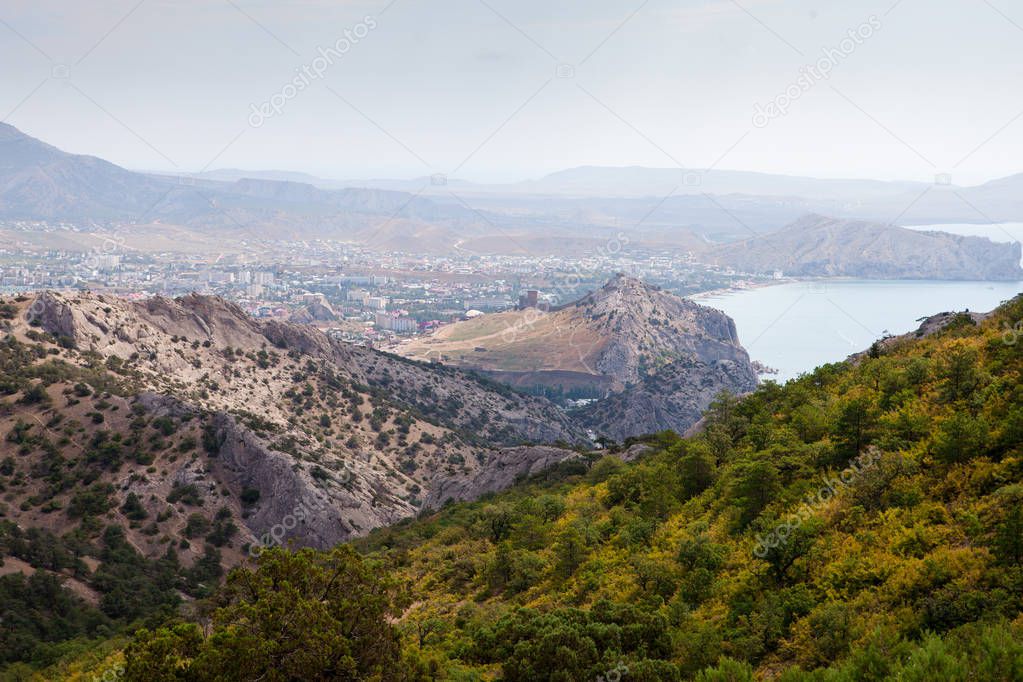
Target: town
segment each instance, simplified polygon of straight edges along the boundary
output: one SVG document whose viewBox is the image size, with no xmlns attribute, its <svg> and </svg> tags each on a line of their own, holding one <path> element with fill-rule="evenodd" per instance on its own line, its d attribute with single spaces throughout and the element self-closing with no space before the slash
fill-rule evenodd
<svg viewBox="0 0 1023 682">
<path fill-rule="evenodd" d="M 426 333 L 441 325 L 484 314 L 520 307 L 547 309 L 568 303 L 601 285 L 616 272 L 624 272 L 682 295 L 727 288 L 744 288 L 762 282 L 765 278 L 696 263 L 691 255 L 672 250 L 656 251 L 635 247 L 589 257 L 473 254 L 458 251 L 442 256 L 380 251 L 341 241 L 254 241 L 225 253 L 145 252 L 129 246 L 122 232 L 88 232 L 93 246 L 88 249 L 25 248 L 0 250 L 0 292 L 7 293 L 56 288 L 113 293 L 130 299 L 156 295 L 177 296 L 193 292 L 223 296 L 256 318 L 277 318 L 315 325 L 335 337 L 353 343 L 384 347 L 404 336 Z M 0 229 L 26 229 L 27 224 L 0 224 Z M 45 225 L 51 229 L 67 231 L 68 225 Z"/>
</svg>

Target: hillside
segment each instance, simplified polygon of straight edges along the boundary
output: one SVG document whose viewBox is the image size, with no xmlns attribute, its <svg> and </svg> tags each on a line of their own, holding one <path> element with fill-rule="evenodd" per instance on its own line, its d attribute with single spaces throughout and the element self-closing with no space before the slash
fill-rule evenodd
<svg viewBox="0 0 1023 682">
<path fill-rule="evenodd" d="M 839 276 L 879 279 L 980 280 L 1013 281 L 1023 279 L 1023 270 L 1020 266 L 1021 248 L 1019 244 L 995 243 L 983 238 L 958 236 L 939 232 L 921 232 L 894 226 L 809 215 L 775 233 L 708 249 L 699 259 L 706 262 L 730 267 L 743 272 L 768 273 L 778 270 L 790 276 L 832 277 Z"/>
<path fill-rule="evenodd" d="M 176 182 L 168 179 L 159 180 L 129 171 L 95 157 L 69 154 L 24 134 L 9 125 L 0 123 L 0 217 L 40 220 L 58 218 L 92 218 L 98 220 L 141 216 L 149 207 L 158 202 L 163 194 L 175 188 Z M 196 205 L 203 200 L 196 195 Z"/>
<path fill-rule="evenodd" d="M 451 499 L 473 499 L 577 454 L 565 444 L 585 442 L 585 433 L 546 402 L 441 366 L 427 366 L 334 341 L 310 327 L 252 320 L 234 305 L 213 297 L 153 298 L 136 302 L 98 294 L 45 292 L 33 298 L 0 299 L 0 556 L 8 556 L 3 572 L 56 575 L 106 616 L 93 624 L 133 618 L 206 591 L 222 572 L 262 549 L 281 544 L 326 548 Z M 123 604 L 131 585 L 106 574 L 137 571 L 152 601 Z M 559 442 L 563 447 L 529 445 Z"/>
<path fill-rule="evenodd" d="M 718 671 L 701 679 L 744 680 L 760 677 L 790 680 L 934 679 L 1018 680 L 1023 669 L 1023 412 L 1020 408 L 1023 348 L 1004 332 L 1023 320 L 1022 296 L 989 316 L 948 315 L 928 320 L 920 334 L 897 339 L 852 362 L 828 366 L 781 387 L 769 384 L 742 401 L 718 400 L 708 412 L 702 433 L 685 441 L 667 433 L 651 440 L 652 453 L 631 466 L 605 459 L 559 483 L 537 483 L 478 504 L 460 505 L 427 520 L 377 532 L 363 545 L 405 580 L 418 607 L 408 610 L 402 632 L 432 629 L 418 650 L 446 661 L 450 669 L 498 670 L 506 680 L 559 680 L 551 670 L 568 670 L 566 679 L 589 679 L 623 662 L 633 680 L 687 679 L 710 665 Z"/>
<path fill-rule="evenodd" d="M 430 516 L 376 531 L 356 544 L 362 559 L 343 546 L 328 554 L 267 554 L 257 567 L 239 573 L 215 601 L 220 607 L 207 635 L 194 620 L 138 634 L 122 655 L 124 680 L 142 680 L 177 669 L 206 680 L 231 667 L 256 677 L 271 669 L 302 679 L 321 679 L 335 652 L 356 651 L 347 664 L 357 679 L 412 680 L 582 681 L 595 679 L 807 682 L 825 680 L 1018 680 L 1023 671 L 1023 347 L 1005 334 L 1023 321 L 1023 296 L 979 321 L 967 315 L 931 319 L 919 337 L 907 337 L 850 362 L 828 365 L 783 386 L 768 384 L 744 399 L 718 399 L 707 412 L 702 433 L 684 440 L 669 432 L 648 438 L 638 461 L 584 457 L 484 501 L 452 505 Z M 294 646 L 338 629 L 352 634 L 298 657 Z M 280 622 L 281 609 L 315 613 L 303 623 Z M 358 646 L 370 631 L 377 647 Z M 65 665 L 87 666 L 84 656 Z"/>
<path fill-rule="evenodd" d="M 558 394 L 603 397 L 610 392 L 618 409 L 592 409 L 583 419 L 588 426 L 617 440 L 664 429 L 687 430 L 720 390 L 741 393 L 754 389 L 757 378 L 747 355 L 738 342 L 734 322 L 724 314 L 620 274 L 602 287 L 577 301 L 548 312 L 531 309 L 502 312 L 448 325 L 430 336 L 409 341 L 397 350 L 401 355 L 484 371 L 501 381 L 525 388 L 540 386 Z M 649 409 L 651 401 L 667 406 L 663 409 Z"/>
</svg>

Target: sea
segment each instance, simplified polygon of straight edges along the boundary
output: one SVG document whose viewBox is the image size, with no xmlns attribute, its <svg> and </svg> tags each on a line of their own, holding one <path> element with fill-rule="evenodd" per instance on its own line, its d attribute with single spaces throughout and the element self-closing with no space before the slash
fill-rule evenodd
<svg viewBox="0 0 1023 682">
<path fill-rule="evenodd" d="M 752 358 L 777 371 L 762 378 L 783 382 L 824 364 L 840 361 L 852 354 L 867 349 L 873 341 L 889 334 L 902 334 L 916 329 L 923 318 L 940 312 L 965 310 L 986 312 L 1023 291 L 1023 282 L 829 279 L 825 280 L 788 282 L 776 285 L 693 296 L 697 302 L 722 310 L 735 320 L 740 340 Z M 995 225 L 943 225 L 915 226 L 911 229 L 934 230 L 988 237 L 994 241 L 1023 241 L 1023 223 Z"/>
</svg>

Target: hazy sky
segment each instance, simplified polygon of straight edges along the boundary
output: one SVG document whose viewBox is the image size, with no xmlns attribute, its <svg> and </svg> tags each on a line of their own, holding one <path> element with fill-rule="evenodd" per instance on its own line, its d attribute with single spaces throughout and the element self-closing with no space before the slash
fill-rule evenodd
<svg viewBox="0 0 1023 682">
<path fill-rule="evenodd" d="M 382 0 L 143 0 L 91 1 L 3 0 L 0 14 L 0 117 L 24 131 L 72 152 L 95 154 L 130 168 L 193 171 L 207 166 L 299 170 L 334 178 L 419 176 L 437 171 L 475 180 L 517 180 L 576 165 L 704 166 L 828 176 L 928 179 L 946 171 L 962 184 L 1023 171 L 1023 6 L 1012 0 L 619 0 Z M 785 115 L 753 115 L 788 90 L 792 96 Z M 803 69 L 824 59 L 829 78 Z M 270 115 L 252 113 L 265 101 L 278 105 Z"/>
</svg>

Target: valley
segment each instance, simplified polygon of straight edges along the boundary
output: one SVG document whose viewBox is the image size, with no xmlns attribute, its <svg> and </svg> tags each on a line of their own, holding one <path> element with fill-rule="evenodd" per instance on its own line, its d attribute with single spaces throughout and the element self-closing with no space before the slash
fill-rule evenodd
<svg viewBox="0 0 1023 682">
<path fill-rule="evenodd" d="M 189 2 L 12 0 L 0 14 L 0 178 L 0 682 L 1023 682 L 1023 92 L 1018 87 L 1023 9 L 1009 0 L 958 3 L 725 0 L 606 2 Z"/>
</svg>

